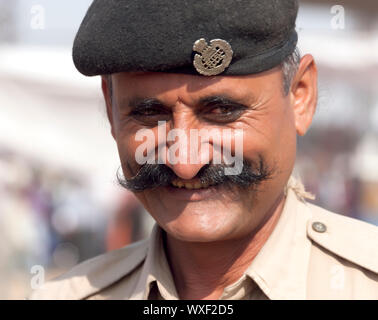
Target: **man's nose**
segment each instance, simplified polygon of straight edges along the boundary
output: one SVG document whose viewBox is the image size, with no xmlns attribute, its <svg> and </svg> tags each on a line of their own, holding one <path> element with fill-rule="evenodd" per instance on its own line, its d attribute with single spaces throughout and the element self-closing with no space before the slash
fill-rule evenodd
<svg viewBox="0 0 378 320">
<path fill-rule="evenodd" d="M 168 127 L 167 138 L 167 147 L 166 154 L 167 166 L 171 168 L 178 177 L 185 180 L 189 180 L 195 178 L 198 173 L 204 166 L 210 162 L 212 152 L 212 148 L 208 141 L 201 141 L 201 140 L 198 134 L 199 130 L 198 122 L 193 117 L 195 116 L 184 112 L 180 112 L 174 116 L 173 120 Z"/>
<path fill-rule="evenodd" d="M 200 165 L 184 164 L 180 163 L 172 165 L 168 163 L 167 166 L 171 168 L 178 177 L 184 180 L 189 180 L 194 179 L 200 170 L 204 165 Z"/>
<path fill-rule="evenodd" d="M 180 133 L 173 142 L 168 139 L 167 138 L 166 160 L 166 165 L 172 169 L 179 178 L 186 180 L 194 179 L 198 173 L 210 160 L 210 146 L 204 146 L 197 138 L 195 134 L 193 136 L 193 131 L 189 130 L 183 130 L 179 129 Z M 178 133 L 177 128 L 174 133 Z"/>
</svg>

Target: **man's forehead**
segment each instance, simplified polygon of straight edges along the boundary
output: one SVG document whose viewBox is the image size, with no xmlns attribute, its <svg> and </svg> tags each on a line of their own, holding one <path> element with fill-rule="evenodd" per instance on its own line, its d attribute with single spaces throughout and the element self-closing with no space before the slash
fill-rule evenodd
<svg viewBox="0 0 378 320">
<path fill-rule="evenodd" d="M 124 84 L 136 88 L 140 86 L 144 87 L 150 85 L 156 88 L 163 87 L 170 87 L 173 89 L 183 87 L 192 87 L 192 89 L 200 89 L 217 84 L 220 85 L 226 82 L 229 83 L 234 82 L 238 77 L 228 77 L 220 76 L 204 77 L 196 75 L 192 75 L 177 73 L 151 72 L 122 72 L 111 75 L 112 81 L 120 85 Z"/>
<path fill-rule="evenodd" d="M 218 97 L 242 103 L 246 100 L 252 103 L 261 95 L 275 87 L 275 81 L 280 87 L 280 74 L 278 70 L 272 71 L 255 75 L 243 76 L 225 76 L 203 77 L 192 75 L 164 73 L 119 73 L 112 76 L 112 80 L 115 94 L 125 102 L 136 101 L 140 101 L 147 98 L 156 98 L 168 103 L 173 103 L 178 100 L 189 104 L 198 102 L 209 98 Z"/>
</svg>

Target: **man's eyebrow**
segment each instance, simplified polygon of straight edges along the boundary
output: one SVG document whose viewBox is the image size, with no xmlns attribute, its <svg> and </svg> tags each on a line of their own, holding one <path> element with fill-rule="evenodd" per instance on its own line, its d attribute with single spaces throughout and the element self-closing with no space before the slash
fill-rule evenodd
<svg viewBox="0 0 378 320">
<path fill-rule="evenodd" d="M 154 106 L 166 106 L 161 101 L 155 98 L 146 98 L 136 97 L 129 100 L 124 99 L 121 103 L 121 107 L 127 107 L 133 109 L 140 109 L 149 107 Z"/>
<path fill-rule="evenodd" d="M 244 104 L 239 102 L 235 99 L 229 97 L 225 95 L 213 95 L 209 96 L 203 97 L 197 101 L 196 105 L 204 107 L 215 105 L 224 105 L 247 109 L 249 107 Z M 129 100 L 125 99 L 121 101 L 121 107 L 125 107 L 132 109 L 141 109 L 150 107 L 154 106 L 167 107 L 163 102 L 156 98 L 146 98 L 136 97 Z"/>
<path fill-rule="evenodd" d="M 219 104 L 220 105 L 234 106 L 235 107 L 243 108 L 247 109 L 249 107 L 248 106 L 242 103 L 241 103 L 234 99 L 224 95 L 214 95 L 210 96 L 204 97 L 198 101 L 198 105 L 203 106 L 210 106 Z"/>
</svg>

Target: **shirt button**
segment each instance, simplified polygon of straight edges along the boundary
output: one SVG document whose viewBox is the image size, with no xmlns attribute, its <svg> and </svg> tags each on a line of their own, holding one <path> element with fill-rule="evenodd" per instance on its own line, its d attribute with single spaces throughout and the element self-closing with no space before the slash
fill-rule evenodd
<svg viewBox="0 0 378 320">
<path fill-rule="evenodd" d="M 327 229 L 326 225 L 321 222 L 314 222 L 312 225 L 313 230 L 319 233 L 324 233 Z"/>
</svg>

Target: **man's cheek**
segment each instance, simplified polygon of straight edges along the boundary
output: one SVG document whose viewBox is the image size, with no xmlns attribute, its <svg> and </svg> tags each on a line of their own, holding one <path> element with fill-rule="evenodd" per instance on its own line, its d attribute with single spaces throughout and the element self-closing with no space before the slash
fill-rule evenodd
<svg viewBox="0 0 378 320">
<path fill-rule="evenodd" d="M 135 151 L 138 145 L 138 144 L 129 139 L 127 140 L 121 140 L 123 141 L 118 140 L 117 143 L 118 151 L 122 168 L 126 176 L 134 175 L 136 173 L 137 169 L 137 163 L 135 159 Z"/>
<path fill-rule="evenodd" d="M 265 157 L 263 158 L 268 158 L 269 151 L 270 153 L 271 151 L 271 147 L 270 149 L 269 145 L 264 145 L 259 139 L 255 137 L 247 136 L 248 137 L 244 137 L 243 148 L 243 155 L 244 159 L 249 160 L 257 160 L 259 155 L 263 155 Z"/>
</svg>

